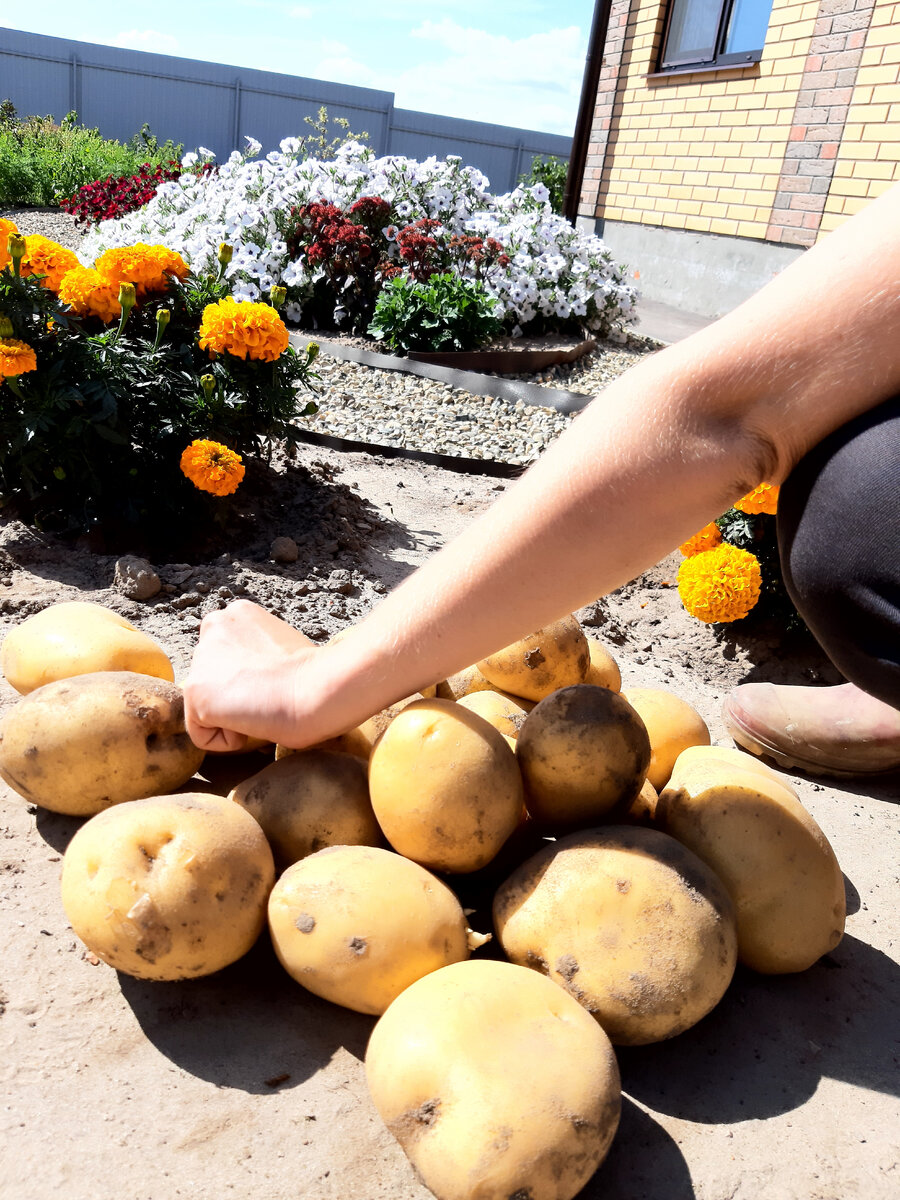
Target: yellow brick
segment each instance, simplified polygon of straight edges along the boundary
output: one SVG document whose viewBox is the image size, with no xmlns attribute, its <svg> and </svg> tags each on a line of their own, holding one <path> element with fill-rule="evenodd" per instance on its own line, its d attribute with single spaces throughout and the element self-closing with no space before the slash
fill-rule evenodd
<svg viewBox="0 0 900 1200">
<path fill-rule="evenodd" d="M 752 238 L 764 238 L 767 227 L 761 222 L 757 220 L 749 221 L 739 222 L 737 230 L 738 236 Z"/>
<path fill-rule="evenodd" d="M 710 226 L 710 219 L 701 215 L 696 215 L 687 219 L 686 228 L 700 232 L 709 232 Z"/>
<path fill-rule="evenodd" d="M 847 215 L 854 215 L 865 207 L 868 202 L 868 198 L 862 197 L 851 197 L 844 200 L 843 207 L 843 212 Z"/>
<path fill-rule="evenodd" d="M 853 165 L 852 161 L 845 159 L 840 159 L 835 163 L 834 179 L 850 178 L 853 174 Z"/>
<path fill-rule="evenodd" d="M 900 163 L 883 162 L 873 161 L 872 162 L 858 163 L 856 165 L 859 169 L 860 174 L 864 173 L 873 180 L 893 180 L 900 169 Z"/>
<path fill-rule="evenodd" d="M 900 141 L 894 142 L 884 142 L 880 145 L 878 156 L 879 160 L 896 161 L 900 158 Z"/>
<path fill-rule="evenodd" d="M 670 227 L 684 229 L 686 222 L 686 218 L 683 214 L 672 213 L 667 216 L 667 223 Z"/>
<path fill-rule="evenodd" d="M 896 29 L 889 26 L 884 26 L 878 27 L 873 24 L 868 33 L 866 41 L 866 45 L 870 47 L 882 45 L 886 46 L 896 42 L 897 34 Z"/>
<path fill-rule="evenodd" d="M 737 222 L 733 220 L 720 218 L 713 218 L 710 223 L 710 232 L 726 235 L 734 235 L 737 231 Z"/>
</svg>

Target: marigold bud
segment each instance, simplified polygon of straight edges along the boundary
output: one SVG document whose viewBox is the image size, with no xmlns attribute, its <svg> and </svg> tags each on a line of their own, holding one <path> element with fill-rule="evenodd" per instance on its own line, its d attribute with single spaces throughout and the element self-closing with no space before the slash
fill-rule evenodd
<svg viewBox="0 0 900 1200">
<path fill-rule="evenodd" d="M 280 285 L 276 285 L 271 288 L 270 295 L 270 304 L 276 309 L 280 309 L 286 300 L 287 292 L 286 288 Z"/>
<path fill-rule="evenodd" d="M 133 308 L 136 301 L 136 295 L 135 284 L 128 282 L 120 283 L 117 300 L 125 315 Z"/>
<path fill-rule="evenodd" d="M 222 266 L 226 266 L 231 262 L 233 255 L 233 246 L 225 242 L 219 244 L 217 257 L 219 262 Z"/>
<path fill-rule="evenodd" d="M 318 344 L 314 342 L 310 342 L 307 347 L 306 351 L 308 364 L 311 364 L 318 357 L 320 348 Z"/>
<path fill-rule="evenodd" d="M 156 315 L 156 322 L 160 331 L 163 331 L 167 326 L 171 318 L 171 313 L 169 309 L 165 308 L 158 308 Z"/>
<path fill-rule="evenodd" d="M 0 314 L 0 338 L 11 338 L 14 334 L 14 330 L 11 322 L 5 314 Z"/>
<path fill-rule="evenodd" d="M 24 237 L 18 234 L 10 234 L 8 241 L 8 251 L 13 262 L 14 272 L 17 276 L 20 272 L 20 263 L 26 252 L 26 242 Z"/>
<path fill-rule="evenodd" d="M 211 374 L 204 374 L 200 379 L 201 386 L 207 399 L 211 398 L 216 389 L 216 382 L 215 377 Z"/>
</svg>

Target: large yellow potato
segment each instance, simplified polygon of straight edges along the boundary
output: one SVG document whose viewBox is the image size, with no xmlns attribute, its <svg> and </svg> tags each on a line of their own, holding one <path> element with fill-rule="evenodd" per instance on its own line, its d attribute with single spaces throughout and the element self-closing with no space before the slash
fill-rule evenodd
<svg viewBox="0 0 900 1200">
<path fill-rule="evenodd" d="M 576 618 L 569 615 L 479 661 L 476 667 L 495 687 L 537 702 L 560 688 L 585 682 L 590 666 L 589 643 Z"/>
<path fill-rule="evenodd" d="M 828 839 L 791 789 L 768 769 L 744 769 L 723 759 L 697 758 L 692 766 L 681 765 L 659 797 L 657 823 L 698 855 L 719 875 L 732 898 L 737 914 L 738 955 L 741 962 L 762 973 L 786 973 L 804 970 L 837 945 L 843 934 L 846 912 L 843 876 Z"/>
<path fill-rule="evenodd" d="M 241 807 L 213 794 L 186 793 L 131 801 L 96 815 L 76 833 L 64 855 L 62 874 L 62 903 L 74 931 L 94 954 L 119 971 L 146 980 L 176 980 L 208 975 L 237 960 L 251 948 L 265 923 L 265 904 L 275 876 L 270 848 L 258 824 Z"/>
<path fill-rule="evenodd" d="M 397 714 L 414 701 L 424 698 L 423 693 L 416 692 L 386 707 L 359 725 L 346 732 L 319 744 L 317 748 L 350 754 L 368 762 L 374 744 Z M 298 752 L 285 746 L 277 745 L 275 757 L 278 760 Z"/>
<path fill-rule="evenodd" d="M 0 669 L 12 687 L 21 694 L 26 694 L 48 683 L 67 677 L 101 671 L 131 671 L 173 681 L 174 675 L 172 664 L 160 646 L 119 614 L 97 604 L 78 601 L 66 601 L 51 606 L 21 622 L 7 636 L 0 650 Z"/>
<path fill-rule="evenodd" d="M 495 686 L 481 674 L 477 666 L 473 665 L 435 684 L 435 693 L 437 698 L 457 701 L 464 696 L 480 691 L 495 690 Z"/>
<path fill-rule="evenodd" d="M 506 737 L 515 740 L 528 713 L 534 706 L 534 702 L 512 696 L 512 695 L 494 690 L 477 691 L 462 697 L 457 701 L 459 705 L 481 716 Z"/>
<path fill-rule="evenodd" d="M 523 805 L 522 781 L 515 756 L 500 733 L 484 719 L 450 700 L 420 700 L 408 706 L 394 719 L 374 747 L 369 765 L 370 798 L 378 821 L 390 844 L 401 854 L 434 870 L 461 873 L 478 870 L 493 858 L 520 821 Z"/>
<path fill-rule="evenodd" d="M 614 1043 L 629 1045 L 650 1043 L 675 1036 L 699 1021 L 719 1002 L 733 975 L 736 959 L 735 911 L 723 885 L 711 869 L 675 839 L 656 830 L 627 826 L 611 826 L 571 835 L 547 846 L 519 867 L 495 895 L 494 929 L 511 961 L 540 970 L 571 993 L 598 1020 Z"/>
<path fill-rule="evenodd" d="M 396 999 L 374 1027 L 365 1057 L 366 1075 L 375 1106 L 427 1187 L 441 1200 L 573 1200 L 604 1158 L 618 1126 L 621 1098 L 618 1068 L 610 1043 L 601 1029 L 572 998 L 541 975 L 507 963 L 475 959 L 446 967 L 414 983 Z"/>
<path fill-rule="evenodd" d="M 470 947 L 465 915 L 456 897 L 446 885 L 419 865 L 388 850 L 359 846 L 334 846 L 320 851 L 294 864 L 280 877 L 271 894 L 268 908 L 270 933 L 277 956 L 290 975 L 310 991 L 330 1001 L 364 1013 L 379 1014 L 408 986 L 431 971 L 468 957 Z"/>
<path fill-rule="evenodd" d="M 193 745 L 185 730 L 182 690 L 170 682 L 131 672 L 100 672 L 63 679 L 46 685 L 27 695 L 0 720 L 0 777 L 31 802 L 52 811 L 84 817 L 125 801 L 171 792 L 188 781 L 204 759 L 204 752 Z"/>
<path fill-rule="evenodd" d="M 624 810 L 640 792 L 650 758 L 650 744 L 646 730 L 635 710 L 616 692 L 590 685 L 579 685 L 560 689 L 538 703 L 524 721 L 517 740 L 517 758 L 525 785 L 527 809 L 535 820 L 550 829 L 597 823 L 617 809 Z"/>
<path fill-rule="evenodd" d="M 607 648 L 598 639 L 588 638 L 590 665 L 584 682 L 598 686 L 602 686 L 617 692 L 621 690 L 621 674 L 617 663 Z"/>
<path fill-rule="evenodd" d="M 371 806 L 365 764 L 356 756 L 313 748 L 298 752 L 266 766 L 253 776 L 237 785 L 228 797 L 242 806 L 258 821 L 270 843 L 280 870 L 329 845 L 380 845 L 382 835 Z"/>
<path fill-rule="evenodd" d="M 709 729 L 702 717 L 690 704 L 665 689 L 649 688 L 629 688 L 621 694 L 641 717 L 650 738 L 651 755 L 646 777 L 658 792 L 668 782 L 675 762 L 684 749 L 694 746 L 708 746 L 710 742 Z"/>
</svg>

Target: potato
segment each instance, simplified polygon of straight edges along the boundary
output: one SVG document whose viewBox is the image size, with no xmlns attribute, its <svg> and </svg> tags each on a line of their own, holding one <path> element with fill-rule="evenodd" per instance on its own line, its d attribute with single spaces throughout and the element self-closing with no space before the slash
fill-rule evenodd
<svg viewBox="0 0 900 1200">
<path fill-rule="evenodd" d="M 567 616 L 479 661 L 476 667 L 495 687 L 537 702 L 559 688 L 584 682 L 591 664 L 588 642 L 575 616 Z"/>
<path fill-rule="evenodd" d="M 398 997 L 374 1027 L 365 1057 L 367 1081 L 376 1108 L 427 1186 L 441 1200 L 572 1200 L 605 1157 L 618 1125 L 621 1101 L 618 1067 L 607 1036 L 570 996 L 538 974 L 504 962 L 472 960 L 448 966 L 419 980 Z"/>
<path fill-rule="evenodd" d="M 737 946 L 734 909 L 724 886 L 711 869 L 676 840 L 656 830 L 637 827 L 613 826 L 576 833 L 549 845 L 519 867 L 499 889 L 494 900 L 494 929 L 511 961 L 540 970 L 571 993 L 594 1016 L 615 1044 L 638 1045 L 673 1037 L 696 1023 L 720 1001 L 734 973 Z"/>
<path fill-rule="evenodd" d="M 334 846 L 320 851 L 294 864 L 280 877 L 269 899 L 269 926 L 276 955 L 290 975 L 310 991 L 330 1001 L 363 1013 L 380 1014 L 407 986 L 428 973 L 469 956 L 469 939 L 464 912 L 450 889 L 421 866 L 388 850 L 361 846 Z"/>
<path fill-rule="evenodd" d="M 534 819 L 548 828 L 562 828 L 595 823 L 606 818 L 617 807 L 624 811 L 639 794 L 651 755 L 648 735 L 638 715 L 618 693 L 590 685 L 579 685 L 560 689 L 537 704 L 525 719 L 517 741 L 517 758 L 525 784 L 527 808 Z"/>
<path fill-rule="evenodd" d="M 658 799 L 657 820 L 661 827 L 686 845 L 719 875 L 734 901 L 737 916 L 738 956 L 743 964 L 763 973 L 801 972 L 837 946 L 843 934 L 846 912 L 845 890 L 841 870 L 827 838 L 787 784 L 766 768 L 744 769 L 725 760 L 695 758 L 693 765 L 680 765 Z"/>
<path fill-rule="evenodd" d="M 269 847 L 259 825 L 237 805 L 214 794 L 186 793 L 126 802 L 93 817 L 76 833 L 64 855 L 62 873 L 62 903 L 74 931 L 91 952 L 119 971 L 146 980 L 178 980 L 208 975 L 236 961 L 252 947 L 264 925 L 266 900 L 274 881 L 274 865 Z"/>
<path fill-rule="evenodd" d="M 228 798 L 242 806 L 258 821 L 270 843 L 277 865 L 281 869 L 329 845 L 380 845 L 382 835 L 371 806 L 365 765 L 358 757 L 314 748 L 302 751 L 270 764 L 232 789 Z"/>
<path fill-rule="evenodd" d="M 534 707 L 534 702 L 516 698 L 507 693 L 492 690 L 474 692 L 459 699 L 457 703 L 463 707 L 481 716 L 506 737 L 515 740 L 528 712 Z"/>
<path fill-rule="evenodd" d="M 682 773 L 700 766 L 726 764 L 742 770 L 752 771 L 790 786 L 784 776 L 758 758 L 742 750 L 727 746 L 705 745 L 688 747 L 679 754 L 673 766 L 670 784 L 674 782 Z"/>
<path fill-rule="evenodd" d="M 415 700 L 424 699 L 423 694 L 416 692 L 379 711 L 360 725 L 344 733 L 319 744 L 316 748 L 351 754 L 367 762 L 375 743 L 396 715 Z M 298 752 L 279 744 L 276 748 L 276 761 Z"/>
<path fill-rule="evenodd" d="M 437 698 L 457 701 L 464 696 L 480 691 L 495 690 L 494 685 L 482 675 L 477 666 L 472 665 L 435 684 L 435 692 Z"/>
<path fill-rule="evenodd" d="M 654 826 L 658 799 L 658 795 L 649 779 L 645 779 L 638 794 L 623 813 L 621 819 L 621 823 L 649 826 Z"/>
<path fill-rule="evenodd" d="M 617 692 L 621 691 L 621 674 L 617 663 L 606 647 L 596 639 L 588 638 L 590 665 L 584 682 L 597 686 L 601 686 Z"/>
<path fill-rule="evenodd" d="M 27 694 L 39 687 L 63 678 L 100 671 L 131 671 L 173 681 L 174 674 L 171 662 L 159 645 L 119 614 L 97 604 L 78 601 L 68 601 L 53 605 L 21 622 L 7 636 L 0 650 L 0 667 L 9 684 L 21 694 Z"/>
<path fill-rule="evenodd" d="M 635 710 L 646 726 L 650 741 L 651 755 L 646 777 L 658 792 L 668 782 L 676 759 L 681 752 L 691 746 L 707 746 L 710 742 L 709 729 L 700 714 L 688 703 L 667 690 L 652 688 L 629 688 L 621 694 Z"/>
<path fill-rule="evenodd" d="M 44 685 L 24 698 L 0 720 L 0 776 L 29 801 L 55 812 L 78 816 L 88 816 L 118 803 L 173 791 L 192 777 L 205 756 L 185 733 L 183 697 L 179 688 L 170 682 L 135 673 L 109 671 L 76 676 Z"/>
<path fill-rule="evenodd" d="M 399 853 L 431 869 L 455 873 L 475 871 L 489 863 L 518 824 L 523 808 L 522 782 L 515 755 L 496 729 L 476 714 L 449 700 L 418 700 L 404 709 L 391 723 L 374 748 L 369 765 L 370 794 L 376 817 L 389 842 Z"/>
</svg>

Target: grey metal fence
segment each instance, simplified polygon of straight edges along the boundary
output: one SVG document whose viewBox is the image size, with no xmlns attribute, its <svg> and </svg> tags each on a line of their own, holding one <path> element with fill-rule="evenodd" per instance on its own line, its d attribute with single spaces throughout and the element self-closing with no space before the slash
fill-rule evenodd
<svg viewBox="0 0 900 1200">
<path fill-rule="evenodd" d="M 376 154 L 398 154 L 416 158 L 454 154 L 486 173 L 495 192 L 511 190 L 521 172 L 529 170 L 533 157 L 552 155 L 567 161 L 571 147 L 570 137 L 395 108 L 393 93 L 281 74 L 117 48 L 0 28 L 0 100 L 10 99 L 20 114 L 50 114 L 57 120 L 73 109 L 83 124 L 98 128 L 104 136 L 127 142 L 146 122 L 161 142 L 169 138 L 191 150 L 202 144 L 215 152 L 220 161 L 243 145 L 246 134 L 258 139 L 265 151 L 275 148 L 282 138 L 310 132 L 303 120 L 325 105 L 331 117 L 347 117 L 354 132 L 365 131 Z"/>
</svg>

